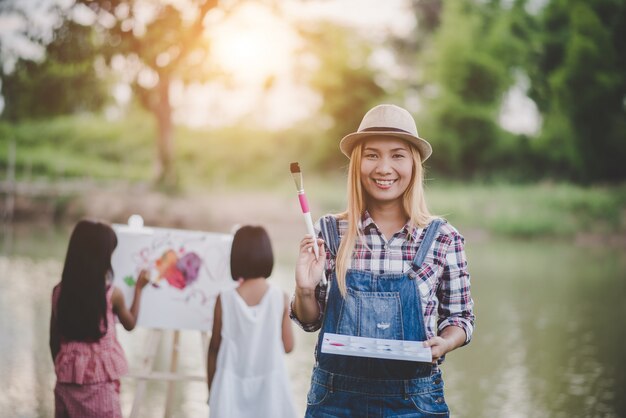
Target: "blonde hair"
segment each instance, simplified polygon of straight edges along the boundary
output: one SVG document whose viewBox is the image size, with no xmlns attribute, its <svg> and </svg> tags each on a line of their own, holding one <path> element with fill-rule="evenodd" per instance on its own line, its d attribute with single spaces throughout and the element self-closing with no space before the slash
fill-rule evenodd
<svg viewBox="0 0 626 418">
<path fill-rule="evenodd" d="M 348 172 L 347 193 L 348 199 L 346 211 L 337 215 L 338 219 L 348 220 L 348 227 L 345 235 L 341 240 L 336 259 L 336 276 L 338 286 L 343 297 L 347 294 L 346 276 L 356 244 L 357 237 L 363 242 L 363 236 L 358 227 L 366 207 L 366 202 L 360 178 L 361 162 L 363 147 L 363 141 L 354 147 L 351 154 Z M 409 219 L 409 234 L 413 227 L 425 227 L 434 217 L 430 213 L 426 204 L 423 185 L 424 173 L 419 152 L 413 145 L 409 144 L 413 165 L 412 178 L 403 196 L 403 206 L 405 214 Z"/>
</svg>

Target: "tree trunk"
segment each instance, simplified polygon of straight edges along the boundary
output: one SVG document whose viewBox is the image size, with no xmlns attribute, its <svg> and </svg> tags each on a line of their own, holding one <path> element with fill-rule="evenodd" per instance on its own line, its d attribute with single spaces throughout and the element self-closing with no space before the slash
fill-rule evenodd
<svg viewBox="0 0 626 418">
<path fill-rule="evenodd" d="M 158 185 L 174 189 L 177 185 L 177 176 L 174 161 L 173 129 L 172 120 L 172 112 L 169 94 L 170 80 L 166 75 L 160 74 L 160 80 L 157 87 L 159 100 L 155 107 L 154 112 L 157 119 L 158 127 L 157 151 L 158 155 L 156 179 Z"/>
</svg>

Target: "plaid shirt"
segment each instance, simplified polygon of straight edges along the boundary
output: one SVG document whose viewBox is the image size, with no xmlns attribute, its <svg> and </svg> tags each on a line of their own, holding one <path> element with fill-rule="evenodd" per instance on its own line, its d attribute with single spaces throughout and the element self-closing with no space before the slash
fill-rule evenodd
<svg viewBox="0 0 626 418">
<path fill-rule="evenodd" d="M 366 211 L 359 226 L 364 238 L 364 243 L 357 239 L 350 269 L 370 271 L 376 274 L 391 273 L 409 273 L 418 276 L 418 286 L 425 322 L 427 338 L 431 338 L 446 327 L 454 325 L 462 328 L 466 334 L 466 345 L 471 339 L 474 321 L 473 302 L 470 293 L 470 280 L 464 248 L 464 239 L 454 227 L 446 222 L 441 225 L 438 234 L 421 267 L 417 272 L 412 272 L 412 263 L 424 235 L 425 228 L 414 228 L 409 232 L 408 223 L 387 241 L 367 211 Z M 321 328 L 327 297 L 327 287 L 318 285 L 315 291 L 321 314 L 316 321 L 309 323 L 300 322 L 293 311 L 293 297 L 290 306 L 290 316 L 304 331 L 313 332 Z M 326 249 L 326 259 L 325 274 L 329 281 L 335 268 L 335 257 Z M 340 239 L 345 235 L 348 225 L 347 220 L 338 220 L 338 226 Z M 317 234 L 321 238 L 319 220 L 315 225 Z"/>
</svg>

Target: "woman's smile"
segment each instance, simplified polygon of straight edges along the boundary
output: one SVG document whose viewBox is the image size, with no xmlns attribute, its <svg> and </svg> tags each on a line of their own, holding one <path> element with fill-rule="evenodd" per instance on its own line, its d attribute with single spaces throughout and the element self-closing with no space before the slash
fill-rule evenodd
<svg viewBox="0 0 626 418">
<path fill-rule="evenodd" d="M 395 184 L 395 180 L 380 180 L 374 179 L 374 180 L 380 187 L 385 188 L 389 188 L 394 182 Z"/>
<path fill-rule="evenodd" d="M 372 137 L 364 141 L 360 170 L 361 182 L 371 204 L 396 201 L 400 201 L 412 179 L 413 167 L 413 162 L 409 146 L 404 140 L 388 137 Z"/>
<path fill-rule="evenodd" d="M 394 184 L 396 180 L 394 179 L 392 180 L 388 179 L 382 180 L 384 179 L 374 179 L 375 183 L 381 188 L 384 189 L 388 189 Z"/>
</svg>

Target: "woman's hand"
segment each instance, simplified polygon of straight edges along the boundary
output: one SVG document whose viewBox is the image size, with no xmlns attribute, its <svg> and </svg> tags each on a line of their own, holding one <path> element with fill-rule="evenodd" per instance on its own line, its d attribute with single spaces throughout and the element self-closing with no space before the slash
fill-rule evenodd
<svg viewBox="0 0 626 418">
<path fill-rule="evenodd" d="M 149 273 L 148 270 L 141 270 L 139 274 L 139 276 L 136 283 L 136 289 L 139 290 L 143 289 L 149 282 L 150 281 L 149 277 Z"/>
<path fill-rule="evenodd" d="M 424 342 L 424 347 L 430 347 L 432 352 L 432 363 L 436 363 L 440 358 L 448 352 L 452 350 L 447 340 L 439 336 L 436 336 L 431 338 Z"/>
<path fill-rule="evenodd" d="M 317 285 L 321 280 L 324 269 L 326 257 L 326 252 L 324 246 L 324 241 L 321 239 L 314 239 L 311 235 L 307 235 L 301 240 L 299 254 L 296 266 L 296 285 L 299 290 L 314 290 Z M 316 259 L 313 249 L 314 245 L 318 245 L 319 257 Z"/>
<path fill-rule="evenodd" d="M 424 347 L 431 347 L 432 355 L 432 362 L 435 363 L 445 354 L 463 345 L 465 342 L 466 335 L 464 330 L 458 326 L 451 325 L 453 326 L 448 326 L 443 329 L 438 336 L 433 337 L 424 342 Z"/>
</svg>

